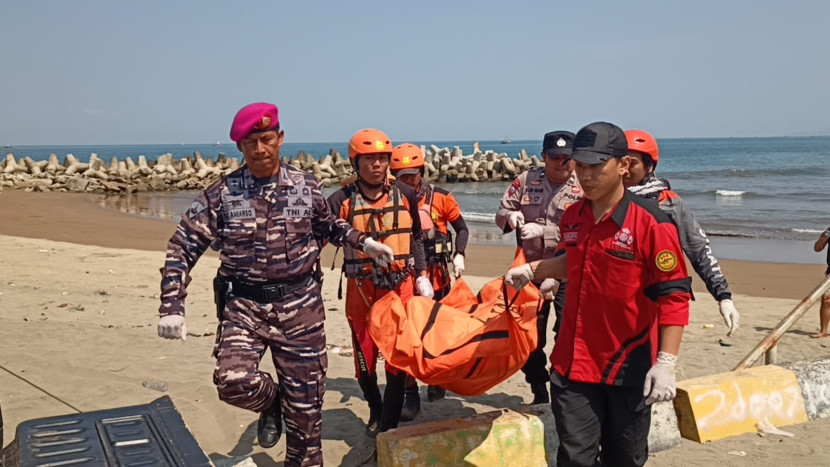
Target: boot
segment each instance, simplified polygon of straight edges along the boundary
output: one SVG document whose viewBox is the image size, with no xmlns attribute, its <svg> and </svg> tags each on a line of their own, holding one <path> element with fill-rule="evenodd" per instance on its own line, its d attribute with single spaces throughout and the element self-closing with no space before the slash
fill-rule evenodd
<svg viewBox="0 0 830 467">
<path fill-rule="evenodd" d="M 261 413 L 259 419 L 257 426 L 257 438 L 259 445 L 265 448 L 270 448 L 276 445 L 281 436 L 282 430 L 282 423 L 281 402 L 280 397 L 277 397 L 270 407 Z"/>
<path fill-rule="evenodd" d="M 446 389 L 442 387 L 438 386 L 434 386 L 430 385 L 427 390 L 428 400 L 432 402 L 445 398 L 446 394 Z"/>
<path fill-rule="evenodd" d="M 405 389 L 404 394 L 404 402 L 401 414 L 401 420 L 406 422 L 414 420 L 420 411 L 421 408 L 419 390 L 417 383 L 412 386 Z"/>
<path fill-rule="evenodd" d="M 534 398 L 531 403 L 532 405 L 541 404 L 546 404 L 550 402 L 549 393 L 547 383 L 543 382 L 539 383 L 532 383 L 531 388 Z"/>
<path fill-rule="evenodd" d="M 366 431 L 367 436 L 375 437 L 379 430 L 379 426 L 382 414 L 382 406 L 383 408 L 382 397 L 377 382 L 377 374 L 368 375 L 363 373 L 358 381 L 363 393 L 364 397 L 368 403 L 370 410 L 369 422 L 367 422 Z"/>
</svg>

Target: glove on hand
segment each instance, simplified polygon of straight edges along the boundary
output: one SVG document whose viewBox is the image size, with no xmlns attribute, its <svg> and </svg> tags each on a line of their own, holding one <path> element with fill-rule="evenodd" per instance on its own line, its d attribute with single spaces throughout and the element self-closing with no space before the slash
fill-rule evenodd
<svg viewBox="0 0 830 467">
<path fill-rule="evenodd" d="M 533 280 L 534 276 L 531 266 L 528 264 L 523 265 L 515 268 L 511 268 L 505 275 L 505 283 L 517 290 L 521 290 L 526 284 Z"/>
<path fill-rule="evenodd" d="M 456 254 L 456 255 L 452 262 L 453 264 L 454 274 L 456 278 L 460 277 L 464 273 L 465 269 L 465 260 L 464 255 L 460 254 Z"/>
<path fill-rule="evenodd" d="M 388 267 L 394 260 L 394 252 L 390 247 L 371 238 L 372 237 L 367 237 L 363 243 L 363 251 L 370 257 L 375 259 L 376 263 L 382 267 Z"/>
<path fill-rule="evenodd" d="M 540 287 L 541 297 L 546 300 L 553 301 L 555 298 L 560 286 L 560 282 L 557 280 L 552 278 L 548 278 L 543 281 Z"/>
<path fill-rule="evenodd" d="M 180 339 L 185 342 L 187 334 L 187 328 L 184 316 L 175 314 L 171 315 L 168 315 L 161 317 L 158 325 L 158 336 L 168 339 Z"/>
<path fill-rule="evenodd" d="M 507 219 L 509 227 L 514 230 L 522 224 L 524 223 L 524 218 L 523 214 L 519 211 L 513 211 L 508 214 Z"/>
<path fill-rule="evenodd" d="M 740 316 L 731 299 L 724 299 L 719 302 L 719 310 L 729 330 L 727 336 L 731 336 L 738 330 L 740 323 Z"/>
<path fill-rule="evenodd" d="M 528 240 L 537 238 L 543 236 L 544 232 L 544 227 L 536 223 L 531 222 L 524 224 L 521 228 L 521 236 L 522 240 Z"/>
<path fill-rule="evenodd" d="M 434 291 L 433 287 L 429 278 L 425 276 L 418 276 L 415 282 L 416 288 L 420 296 L 428 298 L 434 298 Z"/>
<path fill-rule="evenodd" d="M 666 352 L 658 352 L 657 362 L 647 373 L 644 387 L 643 396 L 647 396 L 646 404 L 650 405 L 656 402 L 665 402 L 674 399 L 676 395 L 676 377 L 675 373 L 677 357 Z"/>
</svg>

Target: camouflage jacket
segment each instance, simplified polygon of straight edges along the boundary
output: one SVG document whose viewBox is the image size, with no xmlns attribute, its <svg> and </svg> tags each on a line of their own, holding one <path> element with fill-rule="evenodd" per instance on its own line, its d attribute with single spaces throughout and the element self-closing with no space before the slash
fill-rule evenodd
<svg viewBox="0 0 830 467">
<path fill-rule="evenodd" d="M 278 174 L 268 179 L 256 179 L 245 166 L 203 190 L 183 217 L 168 245 L 166 260 L 162 270 L 160 315 L 184 314 L 184 301 L 187 294 L 186 287 L 190 280 L 189 272 L 209 246 L 220 253 L 221 264 L 218 275 L 252 283 L 260 283 L 296 280 L 312 272 L 322 244 L 327 241 L 339 246 L 348 245 L 359 249 L 364 236 L 342 220 L 333 216 L 322 193 L 320 181 L 313 175 L 283 164 Z"/>
</svg>

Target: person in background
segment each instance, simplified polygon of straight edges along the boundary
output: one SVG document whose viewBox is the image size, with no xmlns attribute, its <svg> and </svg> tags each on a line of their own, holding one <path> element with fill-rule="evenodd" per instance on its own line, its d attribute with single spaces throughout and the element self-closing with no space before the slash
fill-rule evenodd
<svg viewBox="0 0 830 467">
<path fill-rule="evenodd" d="M 811 337 L 818 338 L 823 338 L 828 336 L 828 325 L 830 325 L 830 292 L 823 294 L 821 299 L 820 312 L 820 332 L 811 336 Z M 819 236 L 814 245 L 814 252 L 821 252 L 827 245 L 830 238 L 830 226 Z M 828 248 L 826 260 L 827 264 L 827 269 L 825 275 L 830 274 L 830 248 Z"/>
<path fill-rule="evenodd" d="M 544 135 L 542 151 L 545 165 L 523 173 L 512 182 L 502 199 L 500 208 L 496 215 L 496 224 L 506 233 L 517 229 L 521 230 L 521 245 L 529 262 L 552 257 L 561 239 L 559 223 L 565 210 L 582 197 L 582 189 L 574 173 L 574 163 L 570 160 L 573 144 L 574 134 L 567 131 L 553 131 Z M 556 320 L 553 332 L 558 332 L 565 300 L 565 288 L 557 279 L 550 278 L 535 282 L 540 288 L 544 301 L 537 320 L 538 334 L 538 346 L 522 369 L 534 395 L 532 404 L 549 403 L 548 389 L 549 375 L 544 348 L 546 344 L 547 326 L 550 309 L 553 303 Z"/>
<path fill-rule="evenodd" d="M 389 263 L 375 261 L 360 250 L 349 245 L 344 248 L 343 274 L 347 278 L 346 299 L 346 312 L 354 341 L 356 377 L 371 410 L 366 433 L 372 437 L 381 432 L 396 428 L 399 424 L 404 398 L 405 372 L 386 364 L 386 388 L 382 397 L 377 382 L 376 367 L 379 351 L 369 332 L 369 314 L 373 303 L 394 290 L 406 304 L 416 290 L 421 295 L 432 299 L 434 292 L 428 274 L 416 192 L 408 186 L 392 182 L 387 175 L 393 148 L 391 141 L 385 133 L 376 129 L 364 129 L 354 134 L 349 143 L 349 157 L 357 175 L 356 181 L 333 193 L 328 200 L 331 210 L 357 230 L 392 249 L 394 259 Z"/>
<path fill-rule="evenodd" d="M 676 392 L 675 368 L 684 329 L 688 324 L 691 287 L 675 225 L 654 201 L 637 196 L 624 188 L 623 181 L 631 160 L 623 131 L 615 125 L 596 121 L 576 133 L 572 157 L 576 163 L 575 170 L 584 191 L 584 198 L 565 211 L 561 221 L 562 237 L 557 256 L 510 269 L 504 277 L 508 285 L 518 289 L 534 280 L 567 277 L 567 297 L 560 330 L 551 358 L 551 380 L 552 410 L 560 443 L 556 461 L 557 466 L 643 466 L 648 459 L 648 439 L 651 417 L 651 403 L 673 400 Z"/>
<path fill-rule="evenodd" d="M 669 215 L 677 227 L 684 253 L 699 276 L 704 282 L 708 291 L 719 304 L 719 310 L 728 329 L 728 336 L 732 336 L 738 330 L 740 323 L 740 316 L 733 302 L 730 288 L 718 262 L 711 249 L 710 244 L 705 232 L 681 197 L 669 187 L 666 181 L 656 177 L 655 170 L 660 158 L 659 147 L 655 138 L 645 131 L 635 129 L 625 131 L 631 163 L 624 182 L 629 191 L 647 198 L 656 199 L 661 209 Z"/>
<path fill-rule="evenodd" d="M 320 180 L 310 174 L 280 163 L 280 150 L 284 141 L 284 132 L 280 130 L 277 106 L 258 102 L 240 109 L 232 123 L 230 136 L 244 156 L 245 165 L 202 191 L 185 214 L 169 243 L 162 273 L 158 331 L 160 337 L 185 340 L 187 333 L 185 321 L 185 298 L 192 268 L 209 246 L 219 251 L 221 263 L 214 285 L 220 323 L 214 355 L 217 361 L 213 377 L 220 399 L 235 406 L 260 413 L 256 434 L 259 444 L 267 449 L 276 445 L 281 434 L 283 414 L 286 422 L 286 466 L 323 465 L 322 440 L 322 410 L 327 368 L 326 341 L 324 327 L 325 312 L 320 286 L 319 253 L 322 242 L 362 249 L 368 257 L 392 261 L 392 250 L 333 216 L 322 194 Z M 259 363 L 269 347 L 276 372 L 276 383 L 269 373 L 259 371 Z"/>
<path fill-rule="evenodd" d="M 391 156 L 390 170 L 397 183 L 407 185 L 415 191 L 418 200 L 420 217 L 429 276 L 434 287 L 434 298 L 436 302 L 446 296 L 450 289 L 451 282 L 448 265 L 452 263 L 455 277 L 461 277 L 465 268 L 464 256 L 469 233 L 458 204 L 451 192 L 427 182 L 425 178 L 425 159 L 420 147 L 407 143 L 395 147 Z M 401 420 L 412 421 L 420 411 L 420 396 L 416 380 L 409 375 L 406 380 L 405 400 Z M 428 386 L 427 395 L 430 402 L 444 398 L 447 390 L 438 386 Z M 451 225 L 456 234 L 454 246 L 447 224 Z"/>
</svg>

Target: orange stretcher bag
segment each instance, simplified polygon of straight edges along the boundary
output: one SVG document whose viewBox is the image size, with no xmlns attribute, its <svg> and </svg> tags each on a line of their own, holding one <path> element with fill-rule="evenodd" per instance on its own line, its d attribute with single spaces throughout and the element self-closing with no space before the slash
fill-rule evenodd
<svg viewBox="0 0 830 467">
<path fill-rule="evenodd" d="M 488 282 L 476 296 L 464 280 L 459 278 L 447 296 L 439 302 L 423 297 L 412 297 L 405 306 L 396 292 L 387 294 L 373 305 L 370 314 L 369 332 L 387 362 L 429 385 L 440 386 L 461 395 L 471 396 L 483 394 L 519 371 L 537 345 L 537 315 L 541 307 L 540 293 L 533 284 L 528 284 L 520 292 L 506 285 L 503 277 Z M 523 251 L 519 248 L 513 267 L 527 263 Z"/>
</svg>

